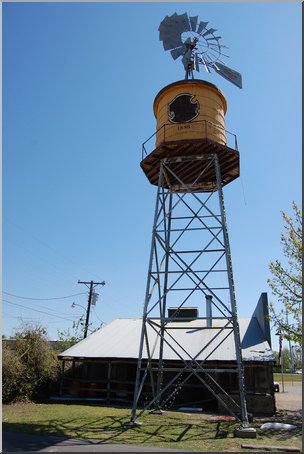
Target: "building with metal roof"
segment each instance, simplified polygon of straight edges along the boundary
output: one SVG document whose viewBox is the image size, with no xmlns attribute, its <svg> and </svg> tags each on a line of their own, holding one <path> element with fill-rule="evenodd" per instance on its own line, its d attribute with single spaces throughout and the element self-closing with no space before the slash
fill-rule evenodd
<svg viewBox="0 0 304 454">
<path fill-rule="evenodd" d="M 111 404 L 116 403 L 131 404 L 133 398 L 142 323 L 142 319 L 126 318 L 118 318 L 60 354 L 58 358 L 62 360 L 63 372 L 61 387 L 61 398 L 95 400 Z M 204 367 L 217 376 L 217 380 L 228 395 L 232 395 L 237 399 L 238 387 L 236 374 L 232 373 L 236 360 L 234 338 L 223 329 L 228 320 L 213 317 L 211 326 L 207 327 L 207 320 L 193 315 L 193 308 L 186 308 L 184 313 L 166 325 L 165 340 L 173 329 L 176 342 L 173 350 L 164 342 L 163 355 L 164 383 L 169 383 L 173 372 L 182 368 L 183 364 L 195 356 L 196 352 L 200 352 L 196 358 L 197 362 L 204 361 Z M 275 412 L 275 404 L 272 368 L 275 360 L 271 347 L 269 323 L 265 317 L 267 313 L 267 294 L 263 293 L 252 316 L 238 318 L 240 334 L 248 411 L 272 414 Z M 223 410 L 208 390 L 200 383 L 193 376 L 181 389 L 173 402 L 168 403 L 168 407 L 175 408 L 190 406 L 206 409 Z M 147 334 L 155 347 L 149 353 L 156 366 L 159 352 L 159 338 L 151 327 L 147 326 Z M 219 333 L 217 339 L 220 347 L 215 349 L 212 342 L 215 333 Z M 64 371 L 69 362 L 73 364 L 68 373 Z M 147 351 L 142 358 L 143 362 L 148 359 Z M 146 397 L 152 391 L 147 386 Z M 154 319 L 155 326 L 158 327 L 158 319 Z M 190 316 L 187 320 L 187 309 Z"/>
<path fill-rule="evenodd" d="M 111 358 L 138 359 L 139 342 L 142 324 L 142 319 L 117 318 L 113 321 L 90 336 L 60 354 L 58 358 L 63 359 L 71 357 L 78 360 L 93 360 L 101 358 Z M 202 350 L 205 344 L 209 343 L 215 332 L 220 332 L 219 328 L 224 326 L 224 320 L 214 320 L 212 328 L 206 328 L 206 320 L 189 320 L 186 327 L 179 328 L 179 322 L 166 324 L 166 331 L 178 330 L 175 336 L 178 341 L 190 355 L 185 354 L 180 346 L 176 346 L 176 353 L 165 344 L 163 354 L 164 360 L 179 360 L 179 354 L 183 356 L 186 361 L 191 359 L 197 352 Z M 275 361 L 273 353 L 268 342 L 264 337 L 256 318 L 239 318 L 240 335 L 242 342 L 243 361 Z M 221 346 L 214 351 L 211 343 L 204 351 L 204 356 L 198 355 L 197 360 L 203 360 L 207 354 L 210 361 L 235 361 L 236 357 L 233 336 L 229 336 Z M 152 359 L 158 359 L 158 346 L 159 340 L 153 329 L 147 326 L 149 338 L 155 338 L 155 348 L 151 355 Z M 219 336 L 224 337 L 226 332 L 222 331 Z M 147 353 L 142 357 L 147 359 Z M 156 326 L 159 320 L 155 319 Z"/>
</svg>

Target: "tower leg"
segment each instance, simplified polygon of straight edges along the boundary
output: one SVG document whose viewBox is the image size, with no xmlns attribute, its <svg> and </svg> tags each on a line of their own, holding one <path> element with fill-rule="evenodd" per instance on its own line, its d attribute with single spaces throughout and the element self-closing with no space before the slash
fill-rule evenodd
<svg viewBox="0 0 304 454">
<path fill-rule="evenodd" d="M 148 274 L 146 290 L 145 301 L 143 311 L 143 317 L 138 360 L 134 393 L 133 404 L 131 415 L 131 422 L 135 421 L 137 405 L 138 401 L 144 381 L 143 377 L 142 382 L 140 385 L 140 377 L 141 371 L 143 350 L 145 337 L 147 335 L 146 330 L 146 322 L 148 311 L 149 302 L 151 297 L 150 291 L 151 287 L 152 269 L 156 246 L 156 237 L 157 223 L 159 216 L 159 208 L 162 189 L 163 174 L 162 169 L 163 165 L 161 164 L 159 175 L 158 188 L 156 199 L 154 218 L 152 233 L 150 256 Z M 147 373 L 147 368 L 144 372 L 144 377 Z M 148 348 L 148 341 L 146 338 L 146 344 Z M 162 357 L 162 352 L 161 350 L 160 362 Z M 158 387 L 161 385 L 158 381 Z"/>
<path fill-rule="evenodd" d="M 220 169 L 217 156 L 214 157 L 216 171 L 217 185 L 219 197 L 221 217 L 223 226 L 224 240 L 226 252 L 226 258 L 229 284 L 230 298 L 232 308 L 233 326 L 238 372 L 239 389 L 242 415 L 242 425 L 244 428 L 248 427 L 248 415 L 245 395 L 244 376 L 241 345 L 238 320 L 237 317 L 237 309 L 235 295 L 234 283 L 232 269 L 232 264 L 229 240 L 227 226 L 222 186 L 221 181 Z"/>
</svg>

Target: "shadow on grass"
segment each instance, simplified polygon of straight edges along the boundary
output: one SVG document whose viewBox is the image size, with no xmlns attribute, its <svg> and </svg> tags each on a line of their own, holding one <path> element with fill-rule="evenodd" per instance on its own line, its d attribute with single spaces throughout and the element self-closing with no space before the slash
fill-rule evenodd
<svg viewBox="0 0 304 454">
<path fill-rule="evenodd" d="M 121 425 L 128 419 L 127 412 L 117 414 L 113 411 L 109 414 L 82 414 L 77 411 L 77 416 L 63 412 L 60 416 L 57 411 L 55 417 L 48 419 L 43 415 L 39 421 L 16 423 L 8 421 L 3 421 L 3 431 L 15 432 L 17 438 L 18 432 L 37 435 L 37 441 L 29 441 L 31 450 L 36 451 L 55 444 L 65 439 L 68 444 L 70 439 L 77 440 L 77 445 L 85 442 L 94 444 L 113 443 L 153 446 L 183 449 L 201 449 L 202 445 L 206 451 L 218 441 L 220 450 L 229 450 L 236 442 L 233 438 L 234 429 L 240 426 L 238 422 L 203 418 L 198 415 L 180 415 L 168 412 L 164 415 L 153 415 L 145 414 L 140 419 L 142 425 L 136 427 Z M 291 438 L 301 439 L 302 419 L 300 412 L 283 412 L 278 412 L 274 417 L 266 417 L 254 418 L 254 423 L 250 425 L 257 430 L 258 438 L 265 441 L 281 441 L 287 443 Z M 262 423 L 273 421 L 297 425 L 296 430 L 260 430 Z M 45 436 L 52 437 L 51 443 L 46 441 Z"/>
<path fill-rule="evenodd" d="M 150 445 L 154 446 L 171 444 L 176 445 L 181 443 L 196 442 L 211 440 L 218 438 L 225 438 L 229 432 L 233 432 L 235 425 L 225 422 L 210 421 L 186 422 L 178 422 L 173 418 L 168 417 L 161 420 L 159 418 L 148 416 L 144 419 L 143 424 L 137 427 L 127 426 L 121 426 L 125 419 L 124 417 L 106 416 L 99 419 L 91 420 L 84 418 L 75 418 L 64 420 L 49 419 L 45 424 L 38 423 L 17 423 L 3 422 L 3 431 L 24 433 L 58 438 L 67 440 L 71 438 L 79 440 L 86 440 L 94 443 L 112 443 L 135 444 Z M 39 437 L 39 447 L 42 442 Z"/>
</svg>

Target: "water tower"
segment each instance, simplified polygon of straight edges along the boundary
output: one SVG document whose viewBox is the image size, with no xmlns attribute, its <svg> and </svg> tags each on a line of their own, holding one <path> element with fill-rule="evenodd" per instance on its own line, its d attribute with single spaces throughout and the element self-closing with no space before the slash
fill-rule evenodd
<svg viewBox="0 0 304 454">
<path fill-rule="evenodd" d="M 157 187 L 150 257 L 142 323 L 134 398 L 130 424 L 135 424 L 138 417 L 146 410 L 159 414 L 168 407 L 183 386 L 189 385 L 193 377 L 241 423 L 236 436 L 255 436 L 255 431 L 249 428 L 244 383 L 242 356 L 229 242 L 223 195 L 223 187 L 239 177 L 240 160 L 236 136 L 225 129 L 226 96 L 215 84 L 193 77 L 193 71 L 203 66 L 208 72 L 212 69 L 240 88 L 242 82 L 240 74 L 226 67 L 222 60 L 224 47 L 220 43 L 221 37 L 215 35 L 215 30 L 207 27 L 207 22 L 198 22 L 198 18 L 175 14 L 161 21 L 159 31 L 165 50 L 170 50 L 174 60 L 181 56 L 185 71 L 185 79 L 174 82 L 163 88 L 156 96 L 153 107 L 157 123 L 155 134 L 143 144 L 141 167 L 151 184 Z M 209 367 L 209 360 L 217 354 L 225 355 L 225 346 L 232 338 L 234 364 L 228 371 L 234 375 L 238 389 L 239 398 L 238 402 L 226 393 L 222 386 L 221 373 L 228 372 L 223 366 Z"/>
</svg>

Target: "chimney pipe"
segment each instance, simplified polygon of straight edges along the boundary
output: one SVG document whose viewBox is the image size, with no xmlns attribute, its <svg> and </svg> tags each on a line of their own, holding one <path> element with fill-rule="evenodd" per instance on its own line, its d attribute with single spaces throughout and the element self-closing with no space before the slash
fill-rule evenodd
<svg viewBox="0 0 304 454">
<path fill-rule="evenodd" d="M 210 295 L 206 295 L 206 326 L 208 327 L 212 327 L 212 296 Z"/>
</svg>

